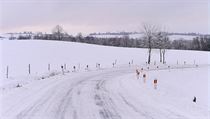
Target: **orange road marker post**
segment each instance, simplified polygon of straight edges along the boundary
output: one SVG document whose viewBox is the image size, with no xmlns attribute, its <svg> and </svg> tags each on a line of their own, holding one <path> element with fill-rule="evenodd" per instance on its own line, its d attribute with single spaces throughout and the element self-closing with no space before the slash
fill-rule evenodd
<svg viewBox="0 0 210 119">
<path fill-rule="evenodd" d="M 157 84 L 158 80 L 156 79 L 155 78 L 153 84 L 154 82 L 154 88 L 156 91 L 157 87 Z"/>
</svg>

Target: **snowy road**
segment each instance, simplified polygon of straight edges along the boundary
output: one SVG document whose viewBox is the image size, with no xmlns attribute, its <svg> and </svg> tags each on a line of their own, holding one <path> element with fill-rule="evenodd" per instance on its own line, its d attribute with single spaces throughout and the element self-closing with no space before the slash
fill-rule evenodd
<svg viewBox="0 0 210 119">
<path fill-rule="evenodd" d="M 163 90 L 168 86 L 163 86 L 164 88 L 158 88 L 158 90 L 154 90 L 152 86 L 152 80 L 148 78 L 146 85 L 140 80 L 142 79 L 137 80 L 135 74 L 135 68 L 121 67 L 123 68 L 116 68 L 76 73 L 68 73 L 65 75 L 60 75 L 43 80 L 37 81 L 19 88 L 12 89 L 12 91 L 8 91 L 1 94 L 1 119 L 193 119 L 197 118 L 202 119 L 208 119 L 208 112 L 206 107 L 201 104 L 200 105 L 196 105 L 189 101 L 185 101 L 189 98 L 176 98 L 180 96 L 173 96 L 180 93 L 180 91 L 174 94 L 167 93 L 171 90 Z M 169 71 L 160 71 L 164 73 Z"/>
</svg>

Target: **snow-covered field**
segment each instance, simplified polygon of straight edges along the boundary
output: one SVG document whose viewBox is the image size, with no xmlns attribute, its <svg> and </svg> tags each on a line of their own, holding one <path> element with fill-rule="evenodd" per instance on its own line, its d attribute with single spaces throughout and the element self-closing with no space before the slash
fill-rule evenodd
<svg viewBox="0 0 210 119">
<path fill-rule="evenodd" d="M 68 70 L 73 70 L 73 66 L 76 66 L 76 68 L 84 69 L 88 64 L 90 69 L 94 68 L 96 67 L 96 63 L 100 63 L 102 68 L 108 67 L 112 67 L 112 63 L 115 62 L 120 65 L 127 64 L 132 61 L 136 64 L 144 64 L 147 60 L 148 52 L 147 54 L 147 49 L 135 48 L 123 48 L 104 46 L 93 45 L 87 44 L 67 42 L 46 41 L 32 40 L 17 41 L 5 40 L 0 41 L 1 48 L 2 54 L 1 52 L 2 57 L 1 59 L 3 64 L 1 64 L 2 68 L 1 72 L 4 78 L 5 77 L 6 71 L 6 67 L 9 66 L 9 76 L 12 78 L 18 76 L 24 76 L 28 74 L 28 65 L 31 64 L 31 74 L 34 75 L 38 74 L 38 75 L 43 73 L 48 72 L 48 64 L 52 65 L 51 66 L 51 70 L 61 70 L 60 66 L 66 64 Z M 166 56 L 166 60 L 168 64 L 177 64 L 175 63 L 183 64 L 184 61 L 186 61 L 186 64 L 192 64 L 196 63 L 203 64 L 209 64 L 209 52 L 193 51 L 185 51 L 171 50 L 167 50 Z M 152 62 L 156 61 L 157 63 L 159 60 L 159 50 L 152 50 Z"/>
<path fill-rule="evenodd" d="M 158 64 L 159 54 L 158 50 L 153 50 L 152 60 L 152 64 L 149 66 L 145 64 L 147 57 L 147 49 L 125 48 L 120 48 L 67 42 L 45 41 L 16 41 L 2 40 L 0 43 L 0 52 L 1 56 L 0 61 L 1 65 L 0 94 L 0 118 L 3 119 L 209 119 L 210 109 L 210 97 L 209 93 L 210 77 L 210 52 L 194 51 L 187 51 L 167 50 L 166 59 L 168 65 L 162 65 Z M 138 69 L 145 68 L 140 74 L 140 78 L 138 80 L 135 72 L 136 68 Z M 64 64 L 68 65 L 66 66 L 65 75 L 62 75 L 60 66 Z M 158 80 L 157 88 L 155 91 L 153 84 L 154 79 Z M 6 78 L 6 67 L 9 66 L 9 79 Z M 28 74 L 28 64 L 31 64 L 31 75 Z M 198 98 L 196 104 L 192 100 L 195 95 Z M 101 68 L 96 68 L 96 63 L 100 63 Z M 143 81 L 143 74 L 146 74 L 146 82 Z M 112 67 L 112 62 L 116 62 L 116 67 Z M 127 64 L 133 60 L 133 64 L 130 66 Z M 48 72 L 48 63 L 52 68 Z M 76 72 L 73 72 L 73 66 L 76 66 Z M 85 70 L 87 64 L 89 69 Z M 156 65 L 153 64 L 156 60 Z M 184 60 L 186 63 L 184 66 Z"/>
</svg>

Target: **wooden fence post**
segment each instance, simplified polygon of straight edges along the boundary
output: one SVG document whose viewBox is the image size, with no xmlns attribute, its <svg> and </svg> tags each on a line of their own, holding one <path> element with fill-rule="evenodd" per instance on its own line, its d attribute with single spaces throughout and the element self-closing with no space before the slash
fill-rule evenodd
<svg viewBox="0 0 210 119">
<path fill-rule="evenodd" d="M 28 68 L 28 73 L 31 74 L 31 67 L 29 63 Z"/>
<path fill-rule="evenodd" d="M 66 70 L 66 64 L 64 64 L 64 70 Z"/>
<path fill-rule="evenodd" d="M 8 80 L 9 74 L 9 66 L 7 66 L 6 73 L 6 77 Z"/>
<path fill-rule="evenodd" d="M 48 64 L 48 71 L 50 71 L 50 64 Z"/>
</svg>

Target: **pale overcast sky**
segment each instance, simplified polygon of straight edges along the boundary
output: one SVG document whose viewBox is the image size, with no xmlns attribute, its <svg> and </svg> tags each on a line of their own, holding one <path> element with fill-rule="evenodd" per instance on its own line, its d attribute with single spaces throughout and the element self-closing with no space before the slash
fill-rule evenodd
<svg viewBox="0 0 210 119">
<path fill-rule="evenodd" d="M 210 24 L 208 23 L 210 20 L 210 11 L 209 0 L 0 0 L 0 32 L 10 32 L 31 31 L 35 31 L 50 32 L 55 25 L 60 24 L 64 28 L 67 33 L 74 34 L 80 32 L 84 33 L 97 32 L 104 32 L 108 31 L 112 32 L 123 31 L 140 31 L 142 23 L 147 23 L 156 24 L 160 26 L 164 26 L 166 28 L 171 32 L 193 32 L 208 33 L 210 30 Z"/>
</svg>

